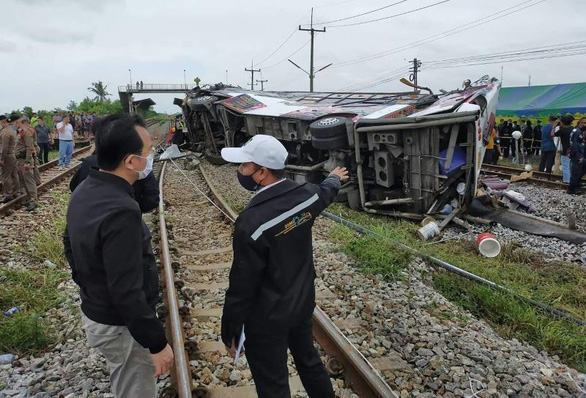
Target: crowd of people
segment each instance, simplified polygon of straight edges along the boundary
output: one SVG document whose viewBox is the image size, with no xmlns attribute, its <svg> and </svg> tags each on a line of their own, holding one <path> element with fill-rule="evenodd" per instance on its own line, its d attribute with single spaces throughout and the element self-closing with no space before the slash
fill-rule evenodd
<svg viewBox="0 0 586 398">
<path fill-rule="evenodd" d="M 26 209 L 32 212 L 37 206 L 37 185 L 41 185 L 41 180 L 38 165 L 43 164 L 49 161 L 49 152 L 53 149 L 59 149 L 59 158 L 58 163 L 59 169 L 69 168 L 76 138 L 90 138 L 92 124 L 98 118 L 97 114 L 68 113 L 63 115 L 55 111 L 49 124 L 35 113 L 30 118 L 17 113 L 12 113 L 8 115 L 0 115 L 0 172 L 3 194 L 0 201 L 6 203 L 24 194 L 28 195 Z"/>
<path fill-rule="evenodd" d="M 533 157 L 539 157 L 539 171 L 550 173 L 558 171 L 562 173 L 562 179 L 564 183 L 569 184 L 567 192 L 571 194 L 579 194 L 581 180 L 586 172 L 585 156 L 586 128 L 586 118 L 581 118 L 576 121 L 573 116 L 568 114 L 564 116 L 549 116 L 548 123 L 544 126 L 539 119 L 534 127 L 531 120 L 521 121 L 521 125 L 516 121 L 501 119 L 499 125 L 494 128 L 488 141 L 484 159 L 484 163 L 497 164 L 499 159 L 512 158 L 513 163 L 519 163 L 522 156 L 526 159 Z"/>
</svg>

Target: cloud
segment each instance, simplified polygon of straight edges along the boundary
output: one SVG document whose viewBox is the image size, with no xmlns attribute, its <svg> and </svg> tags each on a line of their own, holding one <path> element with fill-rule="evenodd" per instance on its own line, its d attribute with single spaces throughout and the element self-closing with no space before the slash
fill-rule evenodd
<svg viewBox="0 0 586 398">
<path fill-rule="evenodd" d="M 5 53 L 17 52 L 17 45 L 13 42 L 5 40 L 0 39 L 0 52 Z"/>
<path fill-rule="evenodd" d="M 42 43 L 53 44 L 76 44 L 74 43 L 88 44 L 93 41 L 94 32 L 86 32 L 75 30 L 64 31 L 60 28 L 48 27 L 43 27 L 32 30 L 27 30 L 22 32 L 23 36 L 31 40 Z"/>
</svg>

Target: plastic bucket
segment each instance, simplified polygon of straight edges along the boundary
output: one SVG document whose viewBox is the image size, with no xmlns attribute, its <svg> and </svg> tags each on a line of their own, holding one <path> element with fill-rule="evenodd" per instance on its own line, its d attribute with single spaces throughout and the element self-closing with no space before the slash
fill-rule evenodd
<svg viewBox="0 0 586 398">
<path fill-rule="evenodd" d="M 483 233 L 477 236 L 478 249 L 481 254 L 486 257 L 492 258 L 498 256 L 501 250 L 500 243 L 496 239 L 494 235 L 489 233 Z"/>
<path fill-rule="evenodd" d="M 422 220 L 421 225 L 423 227 L 430 223 L 430 222 L 434 222 L 436 221 L 433 217 L 429 216 L 427 216 Z"/>
<path fill-rule="evenodd" d="M 438 225 L 435 221 L 431 221 L 419 229 L 418 230 L 418 234 L 421 239 L 426 240 L 432 239 L 434 236 L 438 235 L 440 231 Z"/>
</svg>

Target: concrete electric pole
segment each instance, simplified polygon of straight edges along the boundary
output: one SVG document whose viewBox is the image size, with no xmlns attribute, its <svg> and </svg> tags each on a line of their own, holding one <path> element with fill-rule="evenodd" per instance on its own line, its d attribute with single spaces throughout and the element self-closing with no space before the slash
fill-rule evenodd
<svg viewBox="0 0 586 398">
<path fill-rule="evenodd" d="M 319 32 L 326 33 L 326 28 L 320 29 L 313 29 L 313 7 L 311 10 L 311 16 L 310 27 L 309 29 L 301 28 L 301 25 L 299 25 L 299 31 L 306 31 L 310 32 L 311 41 L 310 48 L 310 66 L 308 76 L 309 74 L 310 86 L 310 92 L 313 92 L 313 81 L 315 76 L 314 67 L 314 42 L 315 32 Z M 320 71 L 324 69 L 330 65 L 328 65 L 325 67 L 320 69 Z"/>
<path fill-rule="evenodd" d="M 414 58 L 412 62 L 413 66 L 409 68 L 410 72 L 412 72 L 409 78 L 414 84 L 416 87 L 418 84 L 418 76 L 419 68 L 421 67 L 422 63 L 421 61 L 416 58 Z M 417 91 L 417 88 L 414 87 L 414 91 Z"/>
<path fill-rule="evenodd" d="M 257 80 L 255 81 L 261 84 L 261 91 L 264 91 L 264 83 L 268 82 L 268 80 L 266 79 L 264 80 L 260 79 L 262 80 Z"/>
<path fill-rule="evenodd" d="M 253 64 L 252 62 L 251 65 L 251 69 L 245 68 L 245 71 L 250 72 L 251 72 L 251 83 L 248 84 L 251 86 L 251 90 L 254 90 L 254 86 L 257 85 L 253 82 L 255 81 L 254 76 L 255 72 L 259 72 L 262 70 L 260 69 L 254 69 Z"/>
</svg>

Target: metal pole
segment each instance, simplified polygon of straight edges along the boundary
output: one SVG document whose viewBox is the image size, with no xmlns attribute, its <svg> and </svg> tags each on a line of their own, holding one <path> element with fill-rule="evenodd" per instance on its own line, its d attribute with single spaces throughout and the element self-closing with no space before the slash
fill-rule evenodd
<svg viewBox="0 0 586 398">
<path fill-rule="evenodd" d="M 184 81 L 185 89 L 187 89 L 186 75 L 186 71 L 185 69 L 183 70 L 184 74 Z"/>
<path fill-rule="evenodd" d="M 309 71 L 310 87 L 310 92 L 313 92 L 314 67 L 314 38 L 315 32 L 313 28 L 313 8 L 312 6 L 311 15 L 311 28 L 310 33 L 311 37 L 310 56 L 310 67 Z"/>
<path fill-rule="evenodd" d="M 311 41 L 310 52 L 310 66 L 308 76 L 309 74 L 310 86 L 310 92 L 313 92 L 313 82 L 315 74 L 314 71 L 314 42 L 315 32 L 325 32 L 327 28 L 319 29 L 313 29 L 313 9 L 312 7 L 311 12 L 310 29 L 303 29 L 299 25 L 299 31 L 306 31 L 310 32 Z"/>
<path fill-rule="evenodd" d="M 132 88 L 132 78 L 131 69 L 128 69 L 130 78 L 130 88 Z"/>
</svg>

